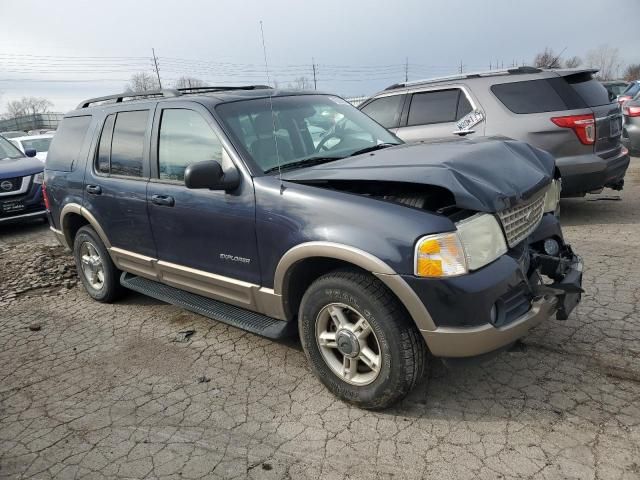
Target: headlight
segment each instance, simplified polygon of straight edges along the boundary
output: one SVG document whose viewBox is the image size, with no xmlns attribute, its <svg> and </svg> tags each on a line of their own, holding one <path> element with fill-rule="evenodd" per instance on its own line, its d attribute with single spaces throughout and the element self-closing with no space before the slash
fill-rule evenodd
<svg viewBox="0 0 640 480">
<path fill-rule="evenodd" d="M 44 180 L 44 172 L 39 172 L 41 173 L 38 173 L 33 176 L 33 180 L 35 184 L 42 184 Z"/>
<path fill-rule="evenodd" d="M 425 236 L 420 239 L 416 245 L 414 271 L 415 275 L 422 277 L 446 277 L 460 275 L 464 274 L 468 272 L 463 247 L 456 232 Z"/>
<path fill-rule="evenodd" d="M 553 212 L 558 211 L 558 205 L 560 200 L 561 186 L 561 179 L 554 179 L 548 189 L 545 195 L 544 206 L 544 213 Z"/>
<path fill-rule="evenodd" d="M 489 214 L 480 213 L 456 223 L 456 225 L 466 256 L 467 263 L 469 270 L 476 270 L 486 265 L 507 252 L 507 247 L 502 230 L 495 217 Z"/>
</svg>

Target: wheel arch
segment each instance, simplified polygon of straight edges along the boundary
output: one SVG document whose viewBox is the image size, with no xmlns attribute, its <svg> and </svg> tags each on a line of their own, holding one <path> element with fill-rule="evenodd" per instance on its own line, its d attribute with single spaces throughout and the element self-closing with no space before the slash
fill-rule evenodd
<svg viewBox="0 0 640 480">
<path fill-rule="evenodd" d="M 388 265 L 378 258 L 360 249 L 347 245 L 329 242 L 308 242 L 292 248 L 283 255 L 276 269 L 274 281 L 274 294 L 281 295 L 285 317 L 290 320 L 296 316 L 302 296 L 310 284 L 321 275 L 337 268 L 344 267 L 354 267 L 374 275 L 394 294 L 403 305 L 420 330 L 435 330 L 435 325 L 425 306 L 408 284 Z"/>
<path fill-rule="evenodd" d="M 104 231 L 96 219 L 87 209 L 76 203 L 70 203 L 64 206 L 60 214 L 60 222 L 61 230 L 64 236 L 68 248 L 73 249 L 73 242 L 78 229 L 85 225 L 90 225 L 96 231 L 108 252 L 111 245 Z"/>
</svg>

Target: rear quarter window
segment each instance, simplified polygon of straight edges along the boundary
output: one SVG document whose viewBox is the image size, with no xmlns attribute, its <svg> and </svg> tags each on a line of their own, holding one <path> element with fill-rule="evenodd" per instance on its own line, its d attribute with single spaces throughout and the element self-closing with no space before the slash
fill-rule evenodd
<svg viewBox="0 0 640 480">
<path fill-rule="evenodd" d="M 50 145 L 46 163 L 46 168 L 51 170 L 68 171 L 72 171 L 80 154 L 84 140 L 90 125 L 92 118 L 89 114 L 88 116 L 68 117 L 63 119 Z"/>
</svg>

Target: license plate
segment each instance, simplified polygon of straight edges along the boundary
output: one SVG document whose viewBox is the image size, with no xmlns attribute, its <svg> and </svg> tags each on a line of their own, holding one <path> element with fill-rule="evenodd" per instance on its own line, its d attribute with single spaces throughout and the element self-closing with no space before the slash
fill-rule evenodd
<svg viewBox="0 0 640 480">
<path fill-rule="evenodd" d="M 25 209 L 25 205 L 21 202 L 19 201 L 9 201 L 0 204 L 2 213 L 14 213 L 19 212 Z"/>
<path fill-rule="evenodd" d="M 622 130 L 621 125 L 622 122 L 620 117 L 613 117 L 610 121 L 610 137 L 616 137 L 620 135 Z"/>
<path fill-rule="evenodd" d="M 458 131 L 462 131 L 469 130 L 474 126 L 479 123 L 485 118 L 482 112 L 478 110 L 471 112 L 465 116 L 456 123 L 456 127 Z"/>
</svg>

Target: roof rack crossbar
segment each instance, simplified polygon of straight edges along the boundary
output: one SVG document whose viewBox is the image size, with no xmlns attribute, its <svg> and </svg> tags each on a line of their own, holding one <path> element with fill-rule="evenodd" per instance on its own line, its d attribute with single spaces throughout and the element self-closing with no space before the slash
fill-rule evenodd
<svg viewBox="0 0 640 480">
<path fill-rule="evenodd" d="M 77 109 L 87 108 L 91 105 L 97 103 L 111 101 L 114 103 L 121 103 L 125 98 L 129 98 L 168 97 L 177 97 L 185 94 L 194 93 L 220 92 L 222 91 L 243 90 L 266 89 L 273 87 L 263 85 L 249 85 L 245 86 L 216 86 L 190 87 L 171 89 L 160 89 L 137 92 L 125 92 L 117 94 L 92 98 L 82 101 L 77 107 Z"/>
</svg>

